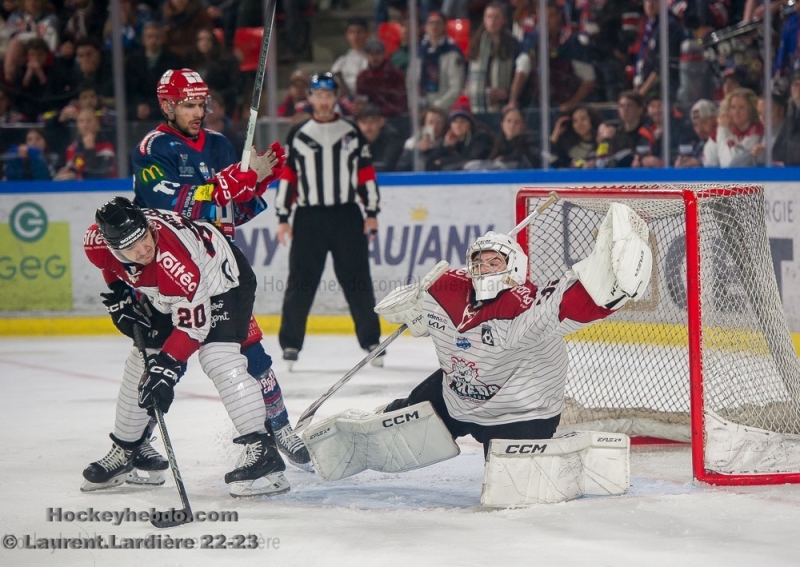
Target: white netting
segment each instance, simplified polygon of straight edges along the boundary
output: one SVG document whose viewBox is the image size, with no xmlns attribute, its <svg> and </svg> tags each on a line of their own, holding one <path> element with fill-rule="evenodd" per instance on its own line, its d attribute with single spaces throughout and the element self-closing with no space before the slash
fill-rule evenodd
<svg viewBox="0 0 800 567">
<path fill-rule="evenodd" d="M 640 214 L 649 224 L 654 259 L 654 272 L 650 287 L 641 301 L 631 302 L 609 319 L 569 338 L 570 370 L 566 391 L 567 405 L 562 416 L 562 428 L 597 429 L 686 441 L 691 439 L 689 358 L 687 320 L 686 218 L 683 191 L 697 196 L 700 276 L 699 310 L 702 323 L 702 383 L 705 411 L 732 425 L 780 434 L 781 440 L 800 433 L 800 366 L 792 344 L 778 293 L 765 225 L 763 189 L 755 187 L 661 186 L 655 187 L 617 188 L 619 199 Z M 587 198 L 585 190 L 578 199 L 567 190 L 558 192 L 562 200 L 549 208 L 527 228 L 531 278 L 538 286 L 557 276 L 588 255 L 594 245 L 594 236 L 612 198 Z M 529 212 L 542 203 L 548 196 L 546 192 L 526 199 Z M 738 464 L 716 468 L 736 470 Z M 777 465 L 769 470 L 786 470 L 785 466 Z"/>
</svg>

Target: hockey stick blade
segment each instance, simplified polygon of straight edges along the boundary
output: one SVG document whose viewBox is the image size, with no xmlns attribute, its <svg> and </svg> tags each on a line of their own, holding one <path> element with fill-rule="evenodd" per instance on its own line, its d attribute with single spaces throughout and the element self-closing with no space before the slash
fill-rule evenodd
<svg viewBox="0 0 800 567">
<path fill-rule="evenodd" d="M 152 514 L 150 520 L 152 525 L 157 528 L 167 528 L 174 527 L 188 523 L 193 522 L 194 518 L 191 510 L 187 508 L 182 508 L 184 509 L 176 510 L 172 509 L 164 512 L 156 512 Z"/>
</svg>

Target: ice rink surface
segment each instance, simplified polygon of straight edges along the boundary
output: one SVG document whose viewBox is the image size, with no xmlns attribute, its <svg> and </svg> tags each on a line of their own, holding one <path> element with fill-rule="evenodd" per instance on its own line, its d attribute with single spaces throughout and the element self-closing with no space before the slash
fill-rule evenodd
<svg viewBox="0 0 800 567">
<path fill-rule="evenodd" d="M 94 493 L 79 492 L 84 467 L 108 453 L 122 366 L 130 343 L 122 337 L 84 338 L 0 339 L 2 440 L 0 516 L 4 538 L 0 566 L 76 565 L 141 566 L 253 565 L 279 567 L 410 565 L 414 567 L 481 566 L 755 566 L 800 565 L 800 486 L 713 487 L 692 482 L 689 446 L 632 447 L 632 489 L 621 497 L 587 497 L 567 503 L 510 510 L 486 510 L 479 505 L 483 468 L 482 447 L 471 438 L 459 440 L 462 454 L 455 459 L 405 474 L 363 473 L 331 484 L 291 466 L 287 472 L 292 492 L 272 498 L 231 499 L 222 478 L 233 466 L 239 451 L 230 441 L 235 432 L 210 381 L 193 358 L 166 419 L 192 507 L 196 512 L 238 512 L 238 521 L 195 523 L 159 532 L 147 522 L 63 521 L 71 512 L 164 510 L 181 505 L 171 474 L 163 487 L 124 486 Z M 317 419 L 351 408 L 368 410 L 406 394 L 436 367 L 431 341 L 403 336 L 390 347 L 385 369 L 365 368 L 317 411 Z M 293 423 L 300 413 L 363 357 L 354 337 L 310 335 L 292 374 L 279 359 L 274 364 Z M 118 546 L 139 537 L 154 544 L 170 538 L 196 538 L 196 545 L 228 543 L 248 545 L 257 539 L 260 549 L 21 549 L 26 534 L 32 543 L 41 538 L 116 538 Z M 275 336 L 264 339 L 268 352 L 280 353 Z M 50 508 L 62 511 L 62 522 L 47 520 Z M 163 454 L 160 439 L 153 444 Z"/>
</svg>

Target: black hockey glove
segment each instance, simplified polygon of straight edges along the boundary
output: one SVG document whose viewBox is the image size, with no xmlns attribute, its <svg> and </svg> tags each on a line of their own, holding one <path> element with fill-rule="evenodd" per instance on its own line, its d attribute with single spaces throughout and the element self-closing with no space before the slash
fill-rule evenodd
<svg viewBox="0 0 800 567">
<path fill-rule="evenodd" d="M 116 281 L 109 284 L 110 292 L 100 294 L 111 318 L 117 328 L 124 334 L 128 336 L 133 336 L 132 327 L 135 324 L 140 324 L 146 329 L 150 329 L 152 326 L 149 316 L 133 295 L 133 290 L 125 283 L 121 281 Z"/>
<path fill-rule="evenodd" d="M 147 357 L 147 371 L 139 385 L 138 407 L 147 409 L 148 415 L 155 416 L 153 408 L 156 403 L 163 413 L 167 412 L 174 398 L 174 387 L 184 372 L 184 364 L 176 360 L 168 354 L 160 352 Z"/>
</svg>

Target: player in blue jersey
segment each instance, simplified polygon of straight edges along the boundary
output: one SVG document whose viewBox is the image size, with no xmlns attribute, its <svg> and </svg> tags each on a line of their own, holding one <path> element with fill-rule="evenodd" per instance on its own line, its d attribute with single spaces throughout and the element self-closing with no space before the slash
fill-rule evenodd
<svg viewBox="0 0 800 567">
<path fill-rule="evenodd" d="M 172 210 L 193 220 L 214 222 L 233 243 L 235 226 L 245 223 L 267 208 L 262 196 L 271 182 L 279 177 L 285 160 L 283 150 L 276 141 L 267 152 L 251 152 L 248 171 L 243 172 L 232 143 L 222 134 L 203 128 L 205 114 L 212 111 L 208 88 L 198 73 L 190 69 L 166 71 L 157 85 L 158 102 L 167 121 L 147 134 L 132 152 L 135 204 L 142 207 Z M 309 454 L 300 438 L 292 431 L 278 382 L 272 369 L 272 360 L 261 344 L 262 335 L 255 319 L 251 319 L 248 339 L 242 346 L 242 352 L 248 359 L 248 372 L 259 381 L 267 410 L 267 420 L 273 430 L 280 449 L 292 463 L 307 470 L 311 467 Z"/>
</svg>

